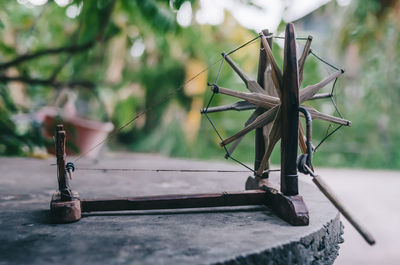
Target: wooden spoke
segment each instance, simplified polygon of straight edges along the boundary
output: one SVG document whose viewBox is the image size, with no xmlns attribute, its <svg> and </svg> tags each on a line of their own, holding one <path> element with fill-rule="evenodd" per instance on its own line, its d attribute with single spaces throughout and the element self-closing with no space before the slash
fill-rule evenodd
<svg viewBox="0 0 400 265">
<path fill-rule="evenodd" d="M 276 144 L 279 140 L 281 137 L 281 117 L 280 119 L 281 112 L 280 105 L 278 109 L 271 129 L 269 133 L 268 140 L 268 147 L 267 145 L 266 151 L 263 157 L 259 167 L 257 170 L 257 175 L 261 175 L 266 167 L 267 165 L 273 150 Z"/>
<path fill-rule="evenodd" d="M 351 121 L 343 119 L 337 117 L 322 113 L 311 107 L 305 107 L 307 110 L 311 115 L 312 119 L 318 119 L 327 121 L 338 124 L 346 126 L 350 126 L 351 125 Z M 303 116 L 305 116 L 301 113 L 300 115 Z"/>
<path fill-rule="evenodd" d="M 234 151 L 236 148 L 240 143 L 244 136 L 242 136 L 233 142 L 231 146 L 229 147 L 228 152 L 230 156 Z M 259 115 L 259 113 L 256 109 L 256 112 L 255 110 L 247 121 L 246 120 L 245 127 L 252 123 Z"/>
<path fill-rule="evenodd" d="M 299 84 L 300 86 L 303 80 L 303 72 L 306 59 L 310 53 L 311 49 L 310 50 L 312 39 L 314 38 L 310 35 L 309 35 L 303 50 L 303 52 L 298 62 L 299 72 Z"/>
<path fill-rule="evenodd" d="M 274 118 L 278 109 L 279 109 L 279 105 L 276 105 L 276 106 L 270 109 L 257 117 L 254 121 L 244 128 L 232 136 L 226 139 L 219 144 L 222 146 L 224 146 L 245 135 L 251 131 L 257 128 L 259 128 L 273 121 Z"/>
<path fill-rule="evenodd" d="M 242 79 L 246 86 L 249 91 L 253 92 L 257 92 L 261 93 L 263 92 L 263 88 L 254 80 L 253 80 L 246 75 L 240 68 L 226 53 L 222 53 L 222 54 L 225 58 L 225 59 L 232 68 L 239 76 Z"/>
<path fill-rule="evenodd" d="M 313 85 L 308 86 L 300 91 L 300 96 L 299 98 L 300 104 L 307 100 L 311 99 L 319 90 L 335 79 L 342 74 L 343 74 L 343 70 L 339 70 L 337 71 L 318 83 Z"/>
<path fill-rule="evenodd" d="M 316 94 L 311 98 L 308 100 L 322 99 L 331 97 L 331 93 L 318 93 L 320 94 Z"/>
<path fill-rule="evenodd" d="M 254 109 L 257 107 L 253 104 L 252 104 L 245 100 L 243 100 L 238 102 L 231 104 L 221 106 L 211 107 L 210 107 L 207 109 L 203 109 L 202 108 L 201 113 L 209 113 L 225 111 L 232 110 L 236 111 L 240 111 Z"/>
<path fill-rule="evenodd" d="M 281 98 L 282 92 L 282 79 L 283 77 L 282 72 L 278 66 L 273 56 L 272 51 L 268 44 L 265 34 L 259 33 L 263 35 L 261 35 L 261 40 L 264 48 L 266 52 L 267 58 L 272 68 L 272 78 L 279 95 L 279 98 Z"/>
<path fill-rule="evenodd" d="M 264 108 L 269 109 L 279 104 L 279 99 L 274 97 L 270 96 L 260 93 L 252 92 L 254 93 L 242 92 L 233 90 L 226 88 L 220 87 L 216 88 L 215 86 L 211 88 L 214 92 L 216 92 L 231 96 L 238 98 L 243 99 L 253 104 Z"/>
</svg>

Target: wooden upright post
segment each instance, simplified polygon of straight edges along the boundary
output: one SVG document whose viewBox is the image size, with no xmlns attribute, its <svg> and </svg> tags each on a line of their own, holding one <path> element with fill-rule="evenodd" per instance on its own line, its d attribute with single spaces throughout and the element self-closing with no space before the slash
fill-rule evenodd
<svg viewBox="0 0 400 265">
<path fill-rule="evenodd" d="M 81 207 L 78 193 L 71 190 L 66 170 L 66 155 L 65 151 L 66 133 L 64 130 L 63 125 L 57 125 L 56 130 L 56 151 L 57 169 L 58 191 L 53 194 L 50 205 L 50 211 L 52 215 L 53 220 L 58 223 L 65 223 L 77 221 L 81 218 Z"/>
<path fill-rule="evenodd" d="M 263 133 L 263 127 L 261 127 L 256 129 L 255 138 L 255 155 L 254 170 L 257 171 L 259 167 L 265 153 L 266 144 Z M 257 82 L 261 87 L 265 89 L 265 73 L 267 66 L 267 58 L 266 53 L 263 47 L 262 43 L 260 43 L 260 47 L 259 62 L 258 69 Z M 272 38 L 268 38 L 268 43 L 272 50 Z M 268 36 L 269 34 L 269 30 L 263 30 L 263 35 Z M 261 177 L 268 178 L 268 172 Z M 270 166 L 268 162 L 267 168 Z M 259 108 L 255 111 L 260 111 Z"/>
<path fill-rule="evenodd" d="M 298 63 L 296 49 L 296 41 L 293 23 L 289 23 L 286 27 L 285 38 L 283 76 L 283 86 L 281 104 L 282 115 L 281 116 L 282 131 L 281 144 L 281 191 L 284 195 L 289 196 L 298 195 L 297 157 L 298 153 L 298 141 L 299 113 L 298 109 L 299 105 L 299 90 Z"/>
<path fill-rule="evenodd" d="M 67 201 L 71 200 L 72 194 L 71 195 L 71 190 L 69 184 L 69 180 L 67 176 L 65 167 L 66 165 L 66 154 L 65 149 L 66 137 L 66 133 L 64 130 L 63 125 L 57 125 L 56 130 L 56 137 L 55 135 L 56 143 L 56 152 L 58 180 L 58 187 L 61 194 L 61 200 L 63 201 Z"/>
</svg>

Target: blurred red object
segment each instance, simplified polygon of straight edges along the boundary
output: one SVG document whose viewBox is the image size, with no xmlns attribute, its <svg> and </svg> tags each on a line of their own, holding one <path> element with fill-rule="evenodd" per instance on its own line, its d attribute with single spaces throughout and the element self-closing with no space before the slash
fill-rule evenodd
<svg viewBox="0 0 400 265">
<path fill-rule="evenodd" d="M 86 156 L 89 158 L 96 158 L 101 148 L 97 148 L 89 152 L 89 150 L 108 136 L 109 133 L 114 129 L 114 125 L 109 122 L 100 122 L 79 117 L 74 114 L 76 113 L 68 113 L 63 109 L 52 107 L 45 107 L 36 113 L 37 120 L 43 124 L 43 133 L 52 143 L 55 130 L 57 124 L 63 124 L 67 134 L 66 151 L 68 155 L 78 155 L 90 152 Z M 47 147 L 48 153 L 55 154 L 54 144 L 49 144 Z"/>
</svg>

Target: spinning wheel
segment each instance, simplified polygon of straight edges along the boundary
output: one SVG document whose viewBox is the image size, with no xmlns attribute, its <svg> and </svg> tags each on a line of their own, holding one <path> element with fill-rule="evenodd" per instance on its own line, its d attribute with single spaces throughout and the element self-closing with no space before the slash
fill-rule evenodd
<svg viewBox="0 0 400 265">
<path fill-rule="evenodd" d="M 302 196 L 298 195 L 298 182 L 297 171 L 312 175 L 314 183 L 371 245 L 375 242 L 372 236 L 362 227 L 355 220 L 321 178 L 313 172 L 311 161 L 312 156 L 311 133 L 311 119 L 319 119 L 345 126 L 350 126 L 350 121 L 322 113 L 311 107 L 301 106 L 308 100 L 332 96 L 316 93 L 323 87 L 340 76 L 344 72 L 339 69 L 335 72 L 317 84 L 306 87 L 299 91 L 299 87 L 303 79 L 303 71 L 305 60 L 311 51 L 310 47 L 312 38 L 308 38 L 300 59 L 297 58 L 296 41 L 293 24 L 287 24 L 285 38 L 283 72 L 277 65 L 271 50 L 272 35 L 265 31 L 259 34 L 262 41 L 258 77 L 257 81 L 250 79 L 232 60 L 228 54 L 223 53 L 222 64 L 226 60 L 243 81 L 250 92 L 240 92 L 219 86 L 215 83 L 211 86 L 214 94 L 219 93 L 231 96 L 243 100 L 233 104 L 209 108 L 209 104 L 202 112 L 206 115 L 211 112 L 230 110 L 242 110 L 255 109 L 242 130 L 225 139 L 221 139 L 220 145 L 224 147 L 229 157 L 245 135 L 256 129 L 256 141 L 255 178 L 249 177 L 246 186 L 247 191 L 214 193 L 165 195 L 112 198 L 99 200 L 93 199 L 80 199 L 77 193 L 71 191 L 68 177 L 74 169 L 73 163 L 66 163 L 65 146 L 65 132 L 62 125 L 57 126 L 56 139 L 58 178 L 59 187 L 52 199 L 50 207 L 54 219 L 58 222 L 71 222 L 79 220 L 82 212 L 105 211 L 138 210 L 172 209 L 253 205 L 267 205 L 281 218 L 291 224 L 296 226 L 309 224 L 309 213 Z M 281 170 L 280 189 L 275 188 L 267 181 L 269 169 L 269 159 L 276 144 L 281 138 Z M 306 138 L 299 122 L 300 114 L 306 118 Z M 130 124 L 138 117 L 147 111 L 143 111 L 119 129 Z M 304 155 L 297 159 L 299 145 Z M 225 147 L 232 143 L 230 150 Z M 194 76 L 192 80 L 207 69 Z M 93 147 L 95 148 L 108 138 Z M 238 50 L 242 46 L 229 53 Z"/>
<path fill-rule="evenodd" d="M 319 119 L 346 126 L 350 126 L 350 121 L 322 113 L 311 107 L 305 107 L 300 105 L 306 101 L 323 97 L 316 92 L 343 74 L 343 70 L 338 70 L 317 84 L 308 86 L 299 91 L 299 87 L 303 79 L 303 70 L 306 59 L 311 50 L 312 36 L 308 37 L 302 55 L 298 61 L 297 57 L 294 28 L 292 24 L 288 24 L 285 37 L 283 73 L 278 66 L 273 56 L 271 49 L 272 35 L 265 31 L 260 33 L 262 44 L 258 77 L 258 82 L 249 78 L 227 54 L 223 53 L 223 57 L 244 82 L 249 93 L 236 91 L 213 84 L 212 89 L 214 93 L 220 93 L 244 100 L 234 104 L 209 108 L 201 112 L 206 113 L 235 109 L 240 110 L 256 109 L 246 122 L 244 128 L 230 137 L 223 140 L 219 145 L 224 146 L 233 143 L 227 153 L 231 155 L 244 136 L 253 130 L 258 130 L 256 146 L 255 176 L 260 177 L 267 177 L 268 173 L 270 156 L 277 142 L 282 138 L 282 165 L 281 169 L 283 175 L 296 175 L 296 167 L 291 167 L 297 156 L 297 145 L 296 138 L 303 154 L 312 153 L 307 148 L 303 130 L 298 120 L 299 116 L 299 106 L 303 116 L 308 112 L 312 119 Z M 296 195 L 298 190 L 295 186 L 291 191 L 284 182 L 281 186 L 282 192 L 289 195 Z M 297 180 L 290 180 L 282 177 L 281 181 L 297 182 Z M 308 165 L 311 167 L 311 158 L 307 157 Z M 296 148 L 290 147 L 296 144 Z"/>
<path fill-rule="evenodd" d="M 207 113 L 228 110 L 235 106 L 237 110 L 241 110 L 256 109 L 246 122 L 246 126 L 238 132 L 220 143 L 223 146 L 233 143 L 229 151 L 230 155 L 233 152 L 243 137 L 248 133 L 258 128 L 262 128 L 263 132 L 263 136 L 266 146 L 261 162 L 255 170 L 259 176 L 268 168 L 268 161 L 274 147 L 281 137 L 281 133 L 287 129 L 286 125 L 282 124 L 282 114 L 281 109 L 282 104 L 289 105 L 294 109 L 299 105 L 291 101 L 285 97 L 285 87 L 293 87 L 295 91 L 300 85 L 303 78 L 303 70 L 306 58 L 310 52 L 310 47 L 312 39 L 310 35 L 304 48 L 302 56 L 297 61 L 294 32 L 292 27 L 288 27 L 286 34 L 284 66 L 283 73 L 277 65 L 271 50 L 271 40 L 272 36 L 269 34 L 260 33 L 263 47 L 265 51 L 268 64 L 266 74 L 265 87 L 248 77 L 229 56 L 223 53 L 224 58 L 232 68 L 242 79 L 250 93 L 240 92 L 218 86 L 214 84 L 212 87 L 213 92 L 220 93 L 245 100 L 234 104 L 209 108 L 202 111 Z M 304 102 L 322 97 L 316 93 L 323 87 L 340 76 L 344 70 L 338 70 L 317 84 L 306 87 L 300 91 L 298 96 L 300 105 Z M 304 107 L 310 114 L 313 119 L 318 119 L 327 121 L 341 125 L 349 126 L 351 123 L 347 120 L 322 113 L 311 107 Z M 303 129 L 299 128 L 299 145 L 303 153 L 306 153 L 306 148 Z"/>
</svg>

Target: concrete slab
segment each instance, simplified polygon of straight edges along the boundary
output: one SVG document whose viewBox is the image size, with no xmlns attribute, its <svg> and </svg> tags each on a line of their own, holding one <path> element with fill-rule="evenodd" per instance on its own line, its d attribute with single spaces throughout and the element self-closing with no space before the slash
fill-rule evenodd
<svg viewBox="0 0 400 265">
<path fill-rule="evenodd" d="M 57 187 L 56 168 L 50 165 L 54 160 L 40 160 L 21 158 L 0 158 L 0 260 L 0 264 L 52 264 L 56 263 L 83 264 L 296 264 L 332 264 L 338 253 L 338 245 L 341 240 L 341 226 L 337 212 L 316 188 L 306 181 L 300 182 L 300 192 L 304 197 L 310 212 L 311 224 L 305 227 L 293 227 L 276 217 L 265 207 L 250 207 L 142 212 L 128 212 L 85 214 L 80 221 L 72 224 L 56 225 L 49 222 L 49 204 L 51 195 Z M 86 171 L 77 169 L 72 181 L 72 189 L 79 192 L 81 198 L 95 198 L 163 194 L 234 191 L 243 189 L 248 173 L 212 173 L 152 172 Z M 235 164 L 174 159 L 152 155 L 134 154 L 115 154 L 105 157 L 98 165 L 88 161 L 81 161 L 76 164 L 77 168 L 89 168 L 210 169 L 243 169 Z M 272 178 L 277 180 L 278 174 L 273 174 Z"/>
</svg>

